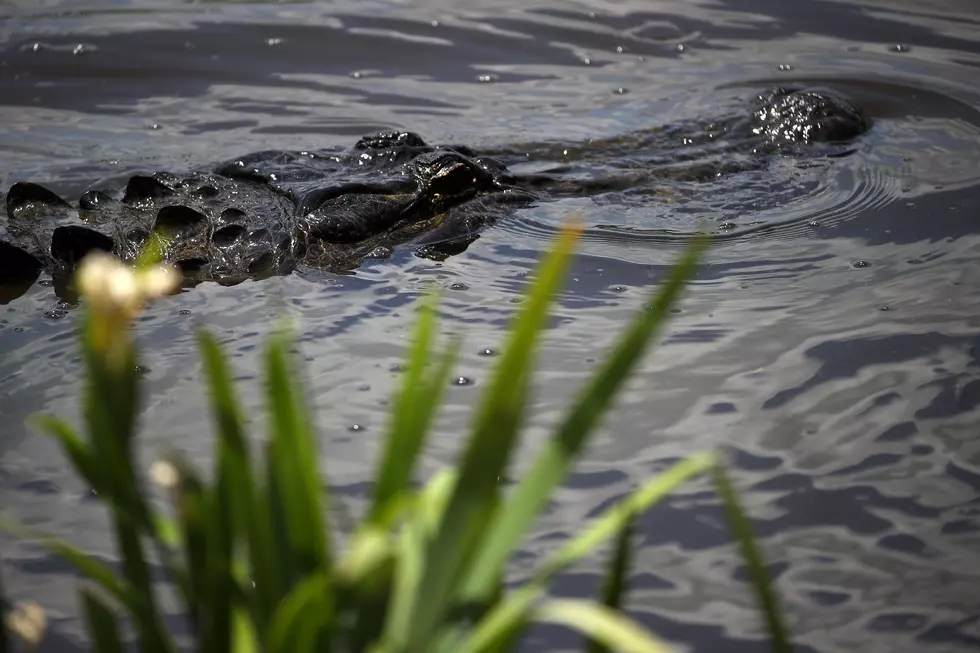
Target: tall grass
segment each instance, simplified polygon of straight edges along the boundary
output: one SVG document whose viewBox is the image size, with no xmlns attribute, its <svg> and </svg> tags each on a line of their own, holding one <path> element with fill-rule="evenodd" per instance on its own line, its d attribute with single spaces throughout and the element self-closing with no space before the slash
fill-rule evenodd
<svg viewBox="0 0 980 653">
<path fill-rule="evenodd" d="M 421 483 L 416 470 L 460 348 L 456 339 L 436 352 L 435 300 L 422 302 L 402 381 L 394 400 L 373 481 L 371 504 L 343 547 L 330 520 L 330 487 L 318 470 L 314 430 L 288 351 L 290 340 L 284 329 L 270 338 L 264 352 L 267 439 L 260 457 L 254 455 L 223 350 L 206 330 L 198 334 L 216 433 L 214 467 L 209 480 L 179 455 L 156 462 L 150 474 L 168 495 L 170 511 L 156 510 L 133 458 L 140 402 L 139 355 L 128 328 L 96 292 L 86 305 L 80 339 L 85 361 L 84 437 L 60 419 L 46 418 L 42 426 L 58 440 L 76 470 L 108 509 L 122 570 L 119 574 L 66 542 L 34 533 L 9 522 L 7 528 L 34 538 L 73 565 L 88 581 L 78 590 L 93 650 L 114 653 L 127 649 L 129 636 L 144 653 L 168 653 L 179 648 L 165 621 L 150 565 L 160 565 L 177 593 L 197 651 L 212 653 L 336 651 L 470 653 L 512 650 L 532 623 L 556 623 L 583 633 L 589 651 L 661 652 L 670 647 L 626 616 L 624 590 L 631 567 L 631 526 L 637 517 L 693 475 L 712 474 L 751 574 L 775 652 L 791 650 L 760 555 L 718 456 L 708 451 L 682 460 L 624 497 L 548 556 L 520 586 L 505 591 L 506 564 L 600 424 L 604 414 L 660 330 L 694 272 L 706 241 L 697 239 L 620 336 L 526 472 L 510 487 L 503 486 L 529 408 L 535 356 L 552 301 L 571 261 L 578 230 L 567 227 L 540 264 L 525 301 L 510 326 L 492 378 L 473 415 L 472 426 L 456 464 Z M 597 602 L 550 597 L 551 580 L 610 541 L 614 544 L 602 593 Z M 0 633 L 0 653 L 10 649 L 5 635 Z"/>
</svg>

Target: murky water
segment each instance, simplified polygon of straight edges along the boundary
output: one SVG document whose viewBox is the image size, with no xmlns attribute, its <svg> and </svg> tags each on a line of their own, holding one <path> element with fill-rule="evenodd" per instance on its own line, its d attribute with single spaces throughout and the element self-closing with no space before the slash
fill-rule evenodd
<svg viewBox="0 0 980 653">
<path fill-rule="evenodd" d="M 655 201 L 621 192 L 569 198 L 519 211 L 486 231 L 466 252 L 439 264 L 399 250 L 389 259 L 368 261 L 352 275 L 309 272 L 228 287 L 204 284 L 156 306 L 138 327 L 148 369 L 143 457 L 175 447 L 208 464 L 211 432 L 194 351 L 194 328 L 205 323 L 231 350 L 247 406 L 260 407 L 258 360 L 263 339 L 282 314 L 294 322 L 322 437 L 323 464 L 354 510 L 362 499 L 417 298 L 432 284 L 444 289 L 442 330 L 466 336 L 459 374 L 474 382 L 453 387 L 425 462 L 427 471 L 453 460 L 471 407 L 494 359 L 481 353 L 497 346 L 533 266 L 563 217 L 580 210 L 591 226 L 546 337 L 526 455 L 535 450 L 611 341 L 678 254 L 678 240 L 663 235 L 707 224 L 724 231 L 658 350 L 643 365 L 581 465 L 518 559 L 518 573 L 585 519 L 677 457 L 710 447 L 727 450 L 787 605 L 790 626 L 802 651 L 967 651 L 980 646 L 980 311 L 980 85 L 980 13 L 969 0 L 934 3 L 731 0 L 716 2 L 345 2 L 318 4 L 8 1 L 0 3 L 0 174 L 4 190 L 17 180 L 38 181 L 70 197 L 138 171 L 187 169 L 258 150 L 341 147 L 378 128 L 410 129 L 430 140 L 496 150 L 530 142 L 564 147 L 718 115 L 758 88 L 799 81 L 840 89 L 864 107 L 875 123 L 848 155 L 805 167 L 787 159 L 750 174 L 694 185 L 675 179 Z M 30 414 L 53 411 L 76 418 L 79 364 L 73 341 L 76 316 L 46 277 L 0 309 L 0 503 L 20 517 L 109 555 L 101 511 L 83 492 L 54 445 L 27 427 Z M 724 651 L 761 650 L 759 620 L 713 494 L 695 483 L 644 519 L 631 605 L 649 625 L 682 647 Z M 50 651 L 78 646 L 81 631 L 67 567 L 32 548 L 4 540 L 2 569 L 11 595 L 43 602 L 53 622 Z M 591 592 L 597 583 L 598 560 L 558 584 L 568 594 Z M 570 645 L 566 636 L 545 631 L 531 644 Z M 541 155 L 521 164 L 526 172 L 561 163 Z"/>
</svg>

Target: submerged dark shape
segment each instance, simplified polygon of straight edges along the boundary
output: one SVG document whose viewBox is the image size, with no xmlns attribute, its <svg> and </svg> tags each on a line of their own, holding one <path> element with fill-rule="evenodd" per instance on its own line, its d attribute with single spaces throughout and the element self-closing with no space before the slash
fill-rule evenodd
<svg viewBox="0 0 980 653">
<path fill-rule="evenodd" d="M 567 196 L 584 196 L 636 189 L 653 193 L 670 180 L 707 181 L 723 175 L 764 167 L 770 154 L 794 146 L 846 142 L 868 130 L 870 123 L 857 106 L 833 91 L 779 88 L 761 95 L 738 115 L 711 123 L 662 127 L 571 147 L 532 144 L 480 154 L 465 146 L 432 147 L 413 132 L 384 132 L 364 137 L 348 150 L 257 152 L 212 168 L 180 175 L 163 172 L 132 176 L 123 190 L 87 190 L 75 207 L 36 183 L 17 182 L 8 191 L 6 201 L 7 223 L 0 223 L 0 287 L 23 289 L 37 278 L 41 270 L 70 271 L 89 251 L 108 251 L 132 262 L 154 232 L 167 240 L 166 259 L 184 272 L 189 282 L 210 280 L 231 283 L 252 277 L 287 273 L 301 265 L 341 272 L 354 270 L 365 259 L 406 243 L 415 244 L 417 255 L 438 259 L 461 252 L 488 226 L 515 207 Z M 510 166 L 535 160 L 561 162 L 542 172 L 515 175 Z"/>
<path fill-rule="evenodd" d="M 755 133 L 764 136 L 766 141 L 776 146 L 818 142 L 847 142 L 868 130 L 870 124 L 860 108 L 839 93 L 824 89 L 777 88 L 759 96 L 753 116 Z"/>
</svg>

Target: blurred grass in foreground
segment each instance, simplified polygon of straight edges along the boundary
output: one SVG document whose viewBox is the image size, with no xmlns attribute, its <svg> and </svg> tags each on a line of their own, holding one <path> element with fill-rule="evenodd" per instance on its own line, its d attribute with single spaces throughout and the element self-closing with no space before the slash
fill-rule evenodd
<svg viewBox="0 0 980 653">
<path fill-rule="evenodd" d="M 456 465 L 418 485 L 414 470 L 450 379 L 460 342 L 454 340 L 437 354 L 434 300 L 422 302 L 400 389 L 396 393 L 377 466 L 369 508 L 344 548 L 339 547 L 329 516 L 329 485 L 318 471 L 314 431 L 288 352 L 290 340 L 282 331 L 271 337 L 264 352 L 267 434 L 263 455 L 254 458 L 225 355 L 211 334 L 200 332 L 200 348 L 217 433 L 214 471 L 209 482 L 186 460 L 174 456 L 154 463 L 149 475 L 170 497 L 169 515 L 155 508 L 133 461 L 139 402 L 138 354 L 129 326 L 146 302 L 171 290 L 175 279 L 162 268 L 146 265 L 134 271 L 104 257 L 87 259 L 77 277 L 86 302 L 81 340 L 85 364 L 84 437 L 58 418 L 43 419 L 43 427 L 57 438 L 74 467 L 108 510 L 121 566 L 120 574 L 67 543 L 5 521 L 5 529 L 37 541 L 72 564 L 87 581 L 80 586 L 81 604 L 94 651 L 120 653 L 134 643 L 143 653 L 165 653 L 179 648 L 167 624 L 150 568 L 161 567 L 177 593 L 196 651 L 214 653 L 339 651 L 469 653 L 514 650 L 528 626 L 541 621 L 563 625 L 583 633 L 588 651 L 661 652 L 670 648 L 624 614 L 624 590 L 631 568 L 631 526 L 635 518 L 693 475 L 711 473 L 752 578 L 774 651 L 791 651 L 759 551 L 717 455 L 705 452 L 679 462 L 616 503 L 561 545 L 516 589 L 504 590 L 506 563 L 596 431 L 602 417 L 656 335 L 693 274 L 707 240 L 697 239 L 618 339 L 524 475 L 511 487 L 502 487 L 529 405 L 534 356 L 554 297 L 567 270 L 579 232 L 569 226 L 539 266 L 525 302 L 511 324 L 494 374 L 473 416 L 472 427 Z M 598 602 L 549 597 L 550 580 L 609 541 L 615 545 Z M 33 648 L 44 633 L 22 617 L 23 604 L 3 620 L 22 646 Z M 14 639 L 0 628 L 0 653 L 14 650 Z"/>
</svg>

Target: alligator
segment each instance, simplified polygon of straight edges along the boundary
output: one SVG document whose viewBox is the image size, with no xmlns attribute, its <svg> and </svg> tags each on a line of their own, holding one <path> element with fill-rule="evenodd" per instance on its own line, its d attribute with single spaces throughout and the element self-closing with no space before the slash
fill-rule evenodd
<svg viewBox="0 0 980 653">
<path fill-rule="evenodd" d="M 642 131 L 606 140 L 595 140 L 572 147 L 545 143 L 481 152 L 462 145 L 431 146 L 413 132 L 382 132 L 362 138 L 350 149 L 306 151 L 263 151 L 182 175 L 163 172 L 132 176 L 121 190 L 87 190 L 74 206 L 43 186 L 29 182 L 15 182 L 6 195 L 6 223 L 0 222 L 0 285 L 26 290 L 46 268 L 54 274 L 68 272 L 89 252 L 101 249 L 133 262 L 152 234 L 164 237 L 166 260 L 180 269 L 189 284 L 208 280 L 231 284 L 246 279 L 292 272 L 298 265 L 350 273 L 369 257 L 385 256 L 396 246 L 412 244 L 418 256 L 440 259 L 463 251 L 487 227 L 514 208 L 564 197 L 586 196 L 639 187 L 656 189 L 670 179 L 709 180 L 723 174 L 765 167 L 770 155 L 795 152 L 817 143 L 845 144 L 870 129 L 871 121 L 854 103 L 834 90 L 784 86 L 754 96 L 750 109 L 726 120 Z M 564 162 L 549 170 L 517 175 L 513 164 L 535 159 Z"/>
</svg>

